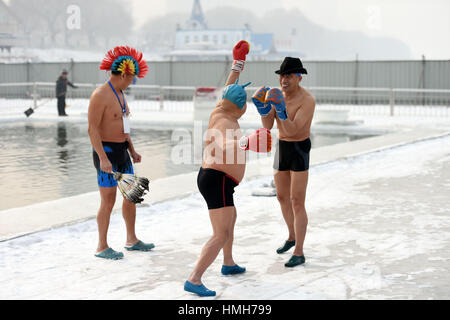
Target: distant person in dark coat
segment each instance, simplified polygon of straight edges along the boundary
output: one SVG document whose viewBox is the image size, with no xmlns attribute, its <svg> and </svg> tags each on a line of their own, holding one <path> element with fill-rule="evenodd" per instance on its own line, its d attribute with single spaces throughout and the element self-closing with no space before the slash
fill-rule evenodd
<svg viewBox="0 0 450 320">
<path fill-rule="evenodd" d="M 66 112 L 65 111 L 66 106 L 65 97 L 66 99 L 67 85 L 68 85 L 75 89 L 79 87 L 74 85 L 67 79 L 68 71 L 64 69 L 59 77 L 56 82 L 56 91 L 57 103 L 58 115 L 61 116 L 67 116 Z"/>
</svg>

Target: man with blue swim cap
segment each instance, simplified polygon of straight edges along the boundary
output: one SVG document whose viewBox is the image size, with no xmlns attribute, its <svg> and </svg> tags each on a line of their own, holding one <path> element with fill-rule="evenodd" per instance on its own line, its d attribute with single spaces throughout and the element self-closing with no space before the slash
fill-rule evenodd
<svg viewBox="0 0 450 320">
<path fill-rule="evenodd" d="M 222 98 L 230 101 L 237 105 L 239 109 L 243 109 L 244 105 L 246 104 L 247 96 L 245 89 L 251 82 L 249 82 L 244 85 L 239 85 L 238 82 L 240 80 L 236 80 L 236 84 L 227 85 L 223 92 Z"/>
<path fill-rule="evenodd" d="M 260 129 L 248 136 L 242 136 L 238 120 L 246 111 L 247 95 L 244 88 L 251 83 L 243 85 L 238 84 L 239 76 L 244 67 L 246 56 L 249 51 L 249 43 L 241 39 L 235 46 L 233 52 L 234 61 L 221 99 L 211 114 L 208 129 L 206 133 L 205 149 L 202 164 L 197 179 L 198 188 L 204 199 L 208 208 L 213 231 L 213 235 L 203 247 L 199 260 L 184 285 L 184 290 L 202 296 L 215 296 L 216 292 L 205 287 L 202 283 L 201 278 L 205 271 L 214 261 L 221 250 L 223 250 L 223 264 L 221 270 L 222 275 L 232 275 L 244 273 L 246 269 L 236 264 L 232 255 L 232 251 L 234 236 L 234 227 L 237 215 L 233 197 L 235 187 L 237 187 L 244 177 L 245 167 L 246 150 L 251 150 L 257 152 L 269 152 L 271 147 L 270 131 L 266 129 Z"/>
</svg>

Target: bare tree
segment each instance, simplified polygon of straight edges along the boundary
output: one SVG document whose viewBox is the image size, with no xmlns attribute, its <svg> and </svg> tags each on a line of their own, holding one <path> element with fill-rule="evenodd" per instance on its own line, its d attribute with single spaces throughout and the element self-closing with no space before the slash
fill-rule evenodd
<svg viewBox="0 0 450 320">
<path fill-rule="evenodd" d="M 64 33 L 63 28 L 64 24 L 65 8 L 63 1 L 57 0 L 34 0 L 30 1 L 24 0 L 10 0 L 10 9 L 18 16 L 20 17 L 24 24 L 25 30 L 33 41 L 32 37 L 39 39 L 40 45 L 45 47 L 47 38 L 51 45 L 55 44 L 57 36 Z"/>
<path fill-rule="evenodd" d="M 112 42 L 126 42 L 131 35 L 133 28 L 133 21 L 130 9 L 127 5 L 127 1 L 123 0 L 10 0 L 10 8 L 24 21 L 25 28 L 31 39 L 30 46 L 38 42 L 41 47 L 45 47 L 51 45 L 55 46 L 59 45 L 63 46 L 67 45 L 74 47 L 73 43 L 78 43 L 73 40 L 77 38 L 86 38 L 86 47 L 93 48 L 105 47 L 110 46 Z M 67 21 L 69 14 L 67 10 L 70 5 L 75 5 L 79 7 L 80 17 L 81 22 L 80 29 L 72 30 L 67 30 Z"/>
</svg>

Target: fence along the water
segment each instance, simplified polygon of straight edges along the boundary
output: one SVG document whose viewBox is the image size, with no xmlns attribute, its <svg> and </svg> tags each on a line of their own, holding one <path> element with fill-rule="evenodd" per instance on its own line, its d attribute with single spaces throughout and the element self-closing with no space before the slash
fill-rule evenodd
<svg viewBox="0 0 450 320">
<path fill-rule="evenodd" d="M 388 115 L 397 115 L 401 114 L 439 116 L 450 116 L 450 90 L 429 89 L 381 88 L 321 87 L 306 87 L 315 97 L 318 108 L 337 109 L 343 109 L 350 110 L 354 113 Z M 193 112 L 193 99 L 196 87 L 192 86 L 168 86 L 146 85 L 132 85 L 126 92 L 127 99 L 134 110 L 145 111 L 158 111 Z M 10 104 L 31 104 L 36 106 L 44 100 L 55 99 L 55 83 L 20 83 L 0 84 L 0 98 L 8 99 Z M 85 100 L 84 104 L 88 107 L 88 98 L 99 84 L 77 84 L 78 89 L 68 88 L 67 96 L 68 104 L 72 100 Z M 251 97 L 258 87 L 247 87 L 248 101 L 251 102 Z"/>
<path fill-rule="evenodd" d="M 420 60 L 400 61 L 310 61 L 305 60 L 304 65 L 308 71 L 303 80 L 302 84 L 306 87 L 346 87 L 379 88 L 444 89 L 450 89 L 450 60 L 434 61 Z M 147 76 L 143 79 L 139 79 L 137 84 L 142 85 L 177 86 L 223 86 L 231 66 L 229 61 L 223 61 L 148 61 L 150 69 Z M 63 69 L 67 69 L 69 73 L 69 80 L 75 83 L 104 83 L 109 75 L 104 71 L 99 70 L 99 62 L 75 62 L 71 61 L 66 63 L 36 63 L 0 64 L 0 83 L 55 82 Z M 273 72 L 279 68 L 281 61 L 248 61 L 241 76 L 241 81 L 251 81 L 253 86 L 278 86 L 278 76 Z"/>
</svg>

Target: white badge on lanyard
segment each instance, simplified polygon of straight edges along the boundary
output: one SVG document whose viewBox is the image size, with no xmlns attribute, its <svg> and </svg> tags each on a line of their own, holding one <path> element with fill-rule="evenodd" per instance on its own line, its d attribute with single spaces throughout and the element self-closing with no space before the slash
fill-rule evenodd
<svg viewBox="0 0 450 320">
<path fill-rule="evenodd" d="M 130 125 L 129 116 L 123 115 L 123 126 L 124 132 L 125 134 L 129 134 L 131 130 L 130 127 Z"/>
</svg>

